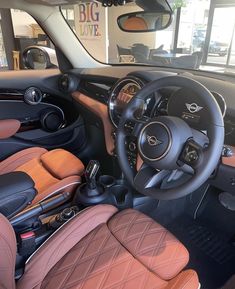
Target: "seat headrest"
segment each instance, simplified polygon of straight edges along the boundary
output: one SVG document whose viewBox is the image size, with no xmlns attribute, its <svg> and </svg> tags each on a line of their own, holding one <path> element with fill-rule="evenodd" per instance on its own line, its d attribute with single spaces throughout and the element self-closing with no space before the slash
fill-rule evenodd
<svg viewBox="0 0 235 289">
<path fill-rule="evenodd" d="M 148 26 L 145 20 L 144 19 L 139 17 L 134 16 L 129 18 L 124 22 L 124 29 L 129 30 L 148 30 Z"/>
</svg>

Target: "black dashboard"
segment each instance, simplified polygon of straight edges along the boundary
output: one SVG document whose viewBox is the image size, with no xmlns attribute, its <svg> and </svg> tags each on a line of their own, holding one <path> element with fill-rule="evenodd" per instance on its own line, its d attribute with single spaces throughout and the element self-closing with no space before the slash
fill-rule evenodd
<svg viewBox="0 0 235 289">
<path fill-rule="evenodd" d="M 189 93 L 192 97 L 192 92 L 185 89 L 178 88 L 172 87 L 167 87 L 155 92 L 153 95 L 146 96 L 145 105 L 143 108 L 143 115 L 150 118 L 161 115 L 171 115 L 172 110 L 178 109 L 178 116 L 182 118 L 191 125 L 197 123 L 197 118 L 193 114 L 196 109 L 200 109 L 196 103 L 187 104 Z M 119 120 L 125 107 L 132 98 L 137 94 L 140 89 L 144 87 L 148 83 L 141 79 L 133 76 L 128 76 L 118 81 L 111 90 L 109 99 L 108 104 L 109 113 L 112 124 L 116 127 L 118 127 Z M 226 103 L 222 95 L 216 92 L 211 91 L 216 100 L 221 110 L 222 115 L 225 116 L 227 107 Z M 173 103 L 173 99 L 177 99 L 177 103 Z M 199 129 L 204 129 L 203 127 L 199 127 Z M 197 98 L 196 94 L 194 98 Z"/>
<path fill-rule="evenodd" d="M 71 73 L 78 76 L 80 81 L 79 90 L 89 96 L 107 105 L 109 109 L 110 120 L 116 128 L 123 108 L 130 98 L 142 87 L 150 82 L 160 78 L 175 75 L 180 75 L 191 78 L 201 83 L 209 89 L 214 96 L 218 103 L 224 116 L 225 128 L 225 143 L 231 145 L 235 145 L 235 84 L 234 77 L 230 76 L 201 72 L 186 72 L 183 70 L 172 70 L 163 68 L 159 69 L 146 67 L 126 66 L 128 67 L 113 67 L 93 69 L 88 69 L 81 71 L 73 70 Z M 179 93 L 175 88 L 165 88 L 158 92 L 158 94 L 154 97 L 161 97 L 157 107 L 153 100 L 154 96 L 147 99 L 146 114 L 152 116 L 158 114 L 166 114 L 168 102 L 172 93 Z"/>
<path fill-rule="evenodd" d="M 215 179 L 209 180 L 217 187 L 227 191 L 234 190 L 234 183 L 230 183 L 234 176 L 235 166 L 235 156 L 231 160 L 232 164 L 227 165 L 229 158 L 225 152 L 230 152 L 228 145 L 233 147 L 235 155 L 235 82 L 234 76 L 200 71 L 194 71 L 166 68 L 158 68 L 154 67 L 130 65 L 131 66 L 114 66 L 89 69 L 74 69 L 68 73 L 77 77 L 78 83 L 76 91 L 77 91 L 88 98 L 88 102 L 95 101 L 91 111 L 99 104 L 103 105 L 104 111 L 107 111 L 107 115 L 100 118 L 103 122 L 104 134 L 104 139 L 109 138 L 108 143 L 113 142 L 114 148 L 111 155 L 116 156 L 115 147 L 115 139 L 116 131 L 122 111 L 130 100 L 143 87 L 155 80 L 170 76 L 178 75 L 190 78 L 204 85 L 214 96 L 220 108 L 224 118 L 225 130 L 225 145 L 222 156 L 221 164 L 218 168 L 218 173 Z M 196 94 L 193 102 L 188 103 L 187 100 L 188 91 L 173 87 L 165 87 L 146 98 L 146 102 L 143 113 L 147 117 L 170 114 L 172 113 L 170 106 L 178 107 L 177 116 L 182 117 L 193 126 L 197 126 L 197 119 L 185 119 L 189 116 L 183 113 L 195 109 L 195 103 L 199 105 Z M 137 164 L 137 155 L 138 153 L 136 139 L 127 137 L 126 140 L 126 150 L 130 165 L 135 169 Z M 105 127 L 106 122 L 110 124 L 112 132 L 108 131 L 108 136 Z M 199 122 L 206 124 L 208 116 L 204 115 L 204 120 Z M 171 99 L 178 99 L 177 103 L 172 103 Z M 195 128 L 204 131 L 204 126 Z M 131 122 L 126 129 L 131 129 Z M 96 109 L 96 115 L 100 113 Z M 172 98 L 176 93 L 178 96 Z"/>
<path fill-rule="evenodd" d="M 92 98 L 102 103 L 107 106 L 108 112 L 109 120 L 113 128 L 112 139 L 115 144 L 116 130 L 123 110 L 131 99 L 137 94 L 140 89 L 157 79 L 178 74 L 183 76 L 192 78 L 202 83 L 208 88 L 215 98 L 219 106 L 224 117 L 226 133 L 225 139 L 225 144 L 233 145 L 235 137 L 235 105 L 231 107 L 226 104 L 232 100 L 222 91 L 228 88 L 228 84 L 221 80 L 216 81 L 208 77 L 198 76 L 183 72 L 176 73 L 163 71 L 156 71 L 143 69 L 125 74 L 125 72 L 120 73 L 118 66 L 111 69 L 107 69 L 86 70 L 84 75 L 79 71 L 79 91 Z M 196 118 L 191 118 L 193 114 L 189 112 L 197 101 L 197 96 L 194 97 L 195 101 L 191 103 L 186 102 L 188 94 L 193 92 L 177 87 L 164 87 L 146 98 L 142 113 L 144 117 L 151 118 L 163 115 L 172 115 L 172 111 L 176 110 L 176 116 L 183 118 L 192 127 L 202 131 L 206 130 L 204 126 L 199 126 L 199 124 L 206 123 L 208 115 L 204 115 L 204 119 L 199 122 Z M 137 149 L 137 140 L 133 137 L 126 137 L 126 150 L 131 167 L 136 168 L 138 150 Z M 131 122 L 126 124 L 126 130 L 132 130 L 133 126 Z M 177 103 L 173 103 L 171 99 L 177 99 Z M 228 83 L 233 87 L 235 92 L 235 84 Z M 224 89 L 217 85 L 220 83 Z M 206 79 L 209 83 L 204 83 Z M 187 107 L 188 103 L 192 107 Z M 115 147 L 113 153 L 115 157 Z M 107 74 L 107 70 L 110 72 Z"/>
</svg>

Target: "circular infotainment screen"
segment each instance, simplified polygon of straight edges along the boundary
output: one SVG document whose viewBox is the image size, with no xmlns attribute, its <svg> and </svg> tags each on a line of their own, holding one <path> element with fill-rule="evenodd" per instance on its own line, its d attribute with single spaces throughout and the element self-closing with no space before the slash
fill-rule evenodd
<svg viewBox="0 0 235 289">
<path fill-rule="evenodd" d="M 116 84 L 113 88 L 111 92 L 111 95 L 109 101 L 109 112 L 110 118 L 115 127 L 117 127 L 119 123 L 119 120 L 121 116 L 124 109 L 129 102 L 143 86 L 144 85 L 141 80 L 138 79 L 134 77 L 128 77 L 122 79 L 118 82 Z"/>
</svg>

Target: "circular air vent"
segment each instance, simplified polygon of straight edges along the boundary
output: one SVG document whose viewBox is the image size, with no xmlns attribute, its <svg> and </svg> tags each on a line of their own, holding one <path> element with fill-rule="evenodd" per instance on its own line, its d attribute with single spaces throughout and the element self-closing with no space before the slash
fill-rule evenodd
<svg viewBox="0 0 235 289">
<path fill-rule="evenodd" d="M 35 87 L 31 87 L 27 89 L 24 94 L 24 101 L 28 104 L 32 105 L 36 105 L 40 103 L 41 102 L 43 97 L 42 93 L 40 89 Z"/>
<path fill-rule="evenodd" d="M 77 77 L 71 74 L 63 74 L 59 80 L 59 86 L 60 90 L 66 93 L 71 93 L 77 90 L 79 83 L 79 81 Z"/>
<path fill-rule="evenodd" d="M 40 120 L 42 127 L 45 131 L 52 132 L 54 132 L 58 130 L 63 127 L 64 121 L 64 116 L 62 112 L 62 111 L 56 109 L 50 108 L 48 108 L 41 112 Z"/>
</svg>

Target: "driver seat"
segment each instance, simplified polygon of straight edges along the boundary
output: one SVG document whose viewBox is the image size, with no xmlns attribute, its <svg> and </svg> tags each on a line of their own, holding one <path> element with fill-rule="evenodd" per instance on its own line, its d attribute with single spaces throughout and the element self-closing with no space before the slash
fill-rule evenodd
<svg viewBox="0 0 235 289">
<path fill-rule="evenodd" d="M 27 262 L 24 273 L 20 280 L 16 284 L 14 277 L 15 272 L 16 248 L 15 234 L 10 224 L 6 218 L 0 215 L 0 289 L 65 289 L 69 288 L 78 289 L 154 289 L 198 289 L 200 286 L 196 272 L 192 270 L 182 271 L 187 264 L 189 259 L 188 251 L 171 233 L 150 218 L 139 212 L 131 209 L 118 212 L 115 207 L 108 205 L 99 205 L 83 210 L 59 229 L 35 252 Z"/>
</svg>

